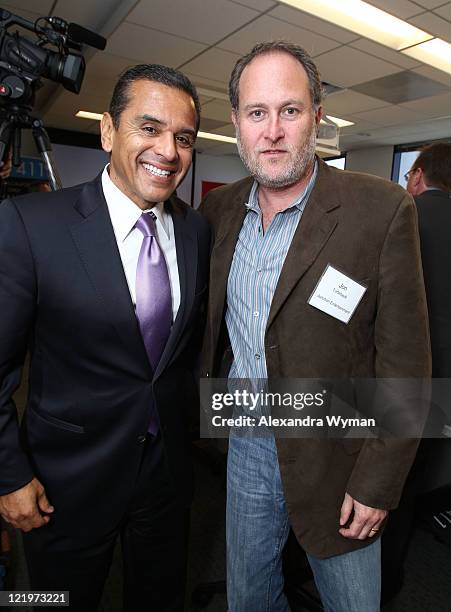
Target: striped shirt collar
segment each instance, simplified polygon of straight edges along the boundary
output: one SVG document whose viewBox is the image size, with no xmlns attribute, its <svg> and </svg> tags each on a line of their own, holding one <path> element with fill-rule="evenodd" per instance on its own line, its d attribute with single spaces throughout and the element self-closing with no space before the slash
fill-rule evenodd
<svg viewBox="0 0 451 612">
<path fill-rule="evenodd" d="M 315 184 L 318 171 L 318 163 L 315 157 L 315 162 L 313 171 L 309 181 L 306 187 L 290 205 L 283 210 L 291 209 L 295 207 L 302 212 L 306 204 L 309 196 Z M 259 185 L 257 181 L 254 180 L 248 200 L 245 204 L 246 208 L 260 214 L 260 208 L 258 198 L 258 189 Z"/>
</svg>

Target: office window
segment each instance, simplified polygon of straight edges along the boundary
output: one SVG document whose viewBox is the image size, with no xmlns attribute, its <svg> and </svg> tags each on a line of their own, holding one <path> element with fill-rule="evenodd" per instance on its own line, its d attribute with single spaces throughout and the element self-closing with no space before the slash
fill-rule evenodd
<svg viewBox="0 0 451 612">
<path fill-rule="evenodd" d="M 416 150 L 414 151 L 409 151 L 399 152 L 394 155 L 399 156 L 399 160 L 395 161 L 395 172 L 397 165 L 397 170 L 396 175 L 392 177 L 392 180 L 400 185 L 405 188 L 406 186 L 406 181 L 404 175 L 409 171 L 418 155 L 420 151 Z"/>
<path fill-rule="evenodd" d="M 340 156 L 342 157 L 337 157 L 328 159 L 324 159 L 324 160 L 328 165 L 336 167 L 343 170 L 345 169 L 346 156 Z"/>
</svg>

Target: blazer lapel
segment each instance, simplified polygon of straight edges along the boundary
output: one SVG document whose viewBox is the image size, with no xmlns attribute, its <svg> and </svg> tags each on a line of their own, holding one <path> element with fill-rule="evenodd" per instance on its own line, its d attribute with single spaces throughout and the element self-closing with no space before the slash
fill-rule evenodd
<svg viewBox="0 0 451 612">
<path fill-rule="evenodd" d="M 252 186 L 252 179 L 248 180 L 230 202 L 224 202 L 225 210 L 217 234 L 211 256 L 210 269 L 210 301 L 208 311 L 208 325 L 210 329 L 210 335 L 215 347 L 224 313 L 228 278 L 235 249 L 239 234 L 247 212 L 245 205 Z"/>
<path fill-rule="evenodd" d="M 75 206 L 81 217 L 80 222 L 71 227 L 72 236 L 89 278 L 99 297 L 99 305 L 105 313 L 105 319 L 110 321 L 119 336 L 131 354 L 136 355 L 136 365 L 145 377 L 151 376 L 151 369 L 140 332 L 118 248 L 101 185 L 101 179 L 100 174 L 95 181 L 86 184 Z"/>
<path fill-rule="evenodd" d="M 329 179 L 329 169 L 325 163 L 320 160 L 317 179 L 292 241 L 285 260 L 273 298 L 267 325 L 267 329 L 274 320 L 283 304 L 299 281 L 316 259 L 333 232 L 338 222 L 336 211 L 340 206 L 333 183 Z"/>
<path fill-rule="evenodd" d="M 154 378 L 158 377 L 167 366 L 174 355 L 184 328 L 184 324 L 187 316 L 190 312 L 193 302 L 196 284 L 198 256 L 198 247 L 196 238 L 187 225 L 186 212 L 174 196 L 165 203 L 166 210 L 171 214 L 173 220 L 180 288 L 180 304 L 177 315 L 172 327 L 168 341 L 156 369 Z"/>
</svg>

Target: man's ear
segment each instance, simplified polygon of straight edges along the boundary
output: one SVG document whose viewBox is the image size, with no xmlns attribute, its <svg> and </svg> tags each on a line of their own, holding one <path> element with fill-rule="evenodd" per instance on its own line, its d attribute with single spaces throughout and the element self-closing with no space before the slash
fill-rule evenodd
<svg viewBox="0 0 451 612">
<path fill-rule="evenodd" d="M 107 153 L 111 153 L 113 146 L 114 134 L 115 130 L 112 119 L 111 115 L 107 112 L 105 112 L 102 117 L 100 126 L 101 136 L 101 141 L 102 147 Z"/>
<path fill-rule="evenodd" d="M 236 130 L 237 128 L 238 118 L 237 116 L 238 112 L 236 109 L 232 109 L 231 116 L 232 122 L 235 128 Z"/>
<path fill-rule="evenodd" d="M 317 135 L 318 135 L 319 128 L 320 126 L 320 122 L 323 115 L 323 108 L 321 105 L 315 112 L 315 120 Z"/>
<path fill-rule="evenodd" d="M 412 172 L 411 179 L 412 185 L 416 188 L 420 187 L 423 180 L 423 173 L 422 168 L 418 167 L 413 171 Z"/>
</svg>

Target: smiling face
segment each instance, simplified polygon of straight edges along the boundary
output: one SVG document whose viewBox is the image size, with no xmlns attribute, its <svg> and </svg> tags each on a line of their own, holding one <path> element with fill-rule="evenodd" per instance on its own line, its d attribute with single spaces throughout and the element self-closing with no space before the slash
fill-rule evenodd
<svg viewBox="0 0 451 612">
<path fill-rule="evenodd" d="M 131 83 L 128 93 L 129 102 L 121 114 L 118 129 L 115 129 L 109 112 L 104 114 L 101 124 L 102 145 L 105 151 L 111 153 L 109 171 L 110 178 L 119 189 L 143 210 L 165 200 L 173 193 L 188 171 L 191 161 L 196 132 L 196 113 L 193 100 L 185 91 L 153 81 L 141 79 Z"/>
<path fill-rule="evenodd" d="M 239 109 L 231 115 L 237 131 L 238 145 L 241 158 L 252 176 L 264 187 L 279 189 L 293 185 L 301 181 L 313 162 L 315 150 L 317 128 L 321 119 L 322 109 L 314 111 L 307 74 L 301 64 L 293 57 L 287 53 L 278 51 L 261 55 L 254 58 L 242 73 L 239 85 Z"/>
</svg>

